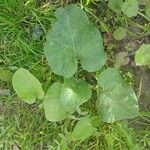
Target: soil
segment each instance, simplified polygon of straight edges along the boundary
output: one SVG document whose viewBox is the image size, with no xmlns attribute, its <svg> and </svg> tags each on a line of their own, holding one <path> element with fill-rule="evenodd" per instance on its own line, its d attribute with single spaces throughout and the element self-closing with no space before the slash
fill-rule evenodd
<svg viewBox="0 0 150 150">
<path fill-rule="evenodd" d="M 138 95 L 139 97 L 139 101 L 140 111 L 150 111 L 150 69 L 146 68 L 144 68 L 136 67 L 135 69 L 134 67 L 135 84 L 135 88 L 136 92 L 140 95 Z"/>
</svg>

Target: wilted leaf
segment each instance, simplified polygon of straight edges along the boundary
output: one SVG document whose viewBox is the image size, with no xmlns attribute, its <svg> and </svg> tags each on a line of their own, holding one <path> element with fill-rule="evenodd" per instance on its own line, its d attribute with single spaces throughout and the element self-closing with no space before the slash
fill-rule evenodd
<svg viewBox="0 0 150 150">
<path fill-rule="evenodd" d="M 15 144 L 12 146 L 12 150 L 20 150 L 18 146 Z"/>
<path fill-rule="evenodd" d="M 84 103 L 85 102 L 89 99 L 90 99 L 91 95 L 92 95 L 89 85 L 84 81 L 82 81 L 78 82 L 74 80 L 72 78 L 70 79 L 66 79 L 66 80 L 62 88 L 61 93 L 61 100 L 62 104 L 66 107 L 68 107 L 72 108 L 77 107 Z"/>
<path fill-rule="evenodd" d="M 138 101 L 133 89 L 132 88 L 130 85 L 123 80 L 118 70 L 113 68 L 108 68 L 100 74 L 98 80 L 98 84 L 102 89 L 102 93 L 100 93 L 100 95 L 98 99 L 99 107 L 98 105 L 98 110 L 101 112 L 102 116 L 102 120 L 105 122 L 111 123 L 118 120 L 125 119 L 131 119 L 139 115 Z"/>
<path fill-rule="evenodd" d="M 0 87 L 0 96 L 10 96 L 11 95 L 10 90 L 11 89 L 1 89 Z"/>
<path fill-rule="evenodd" d="M 123 3 L 122 8 L 122 10 L 125 15 L 130 18 L 136 16 L 138 13 L 139 8 L 137 0 L 127 0 Z"/>
<path fill-rule="evenodd" d="M 113 11 L 117 13 L 121 13 L 121 7 L 123 3 L 123 0 L 109 0 L 108 5 L 109 8 Z"/>
<path fill-rule="evenodd" d="M 141 66 L 144 65 L 150 65 L 150 44 L 142 44 L 136 52 L 135 56 L 135 60 L 136 64 Z"/>
<path fill-rule="evenodd" d="M 52 28 L 51 29 L 48 33 L 46 43 L 44 49 L 45 55 L 47 56 L 48 62 L 53 72 L 59 75 L 61 75 L 67 78 L 68 78 L 74 75 L 77 70 L 78 61 L 79 59 L 83 68 L 84 69 L 90 72 L 93 72 L 101 68 L 104 64 L 106 60 L 106 58 L 105 54 L 103 50 L 103 44 L 101 36 L 99 30 L 90 23 L 86 14 L 83 10 L 76 5 L 70 5 L 57 9 L 55 13 L 56 17 L 56 21 L 52 24 Z"/>
<path fill-rule="evenodd" d="M 41 83 L 27 70 L 23 68 L 21 68 L 17 70 L 14 74 L 12 80 L 13 87 L 19 97 L 27 103 L 31 104 L 35 102 L 36 98 L 40 99 L 44 98 L 44 94 Z"/>
<path fill-rule="evenodd" d="M 121 40 L 125 38 L 126 34 L 126 29 L 121 27 L 118 28 L 114 31 L 113 36 L 116 40 Z"/>
<path fill-rule="evenodd" d="M 42 29 L 41 29 L 40 25 L 37 25 L 33 27 L 31 33 L 32 31 L 32 39 L 35 40 L 39 40 L 43 33 Z"/>
<path fill-rule="evenodd" d="M 87 116 L 85 117 L 80 120 L 79 120 L 74 129 L 72 133 L 73 138 L 76 140 L 83 140 L 91 136 L 95 133 L 97 129 L 94 127 L 93 127 L 91 119 L 89 116 Z"/>
<path fill-rule="evenodd" d="M 44 106 L 45 114 L 47 120 L 55 122 L 56 121 L 60 121 L 66 118 L 70 114 L 67 110 L 62 104 L 60 99 L 60 95 L 62 87 L 62 84 L 57 82 L 53 84 L 48 90 L 45 96 L 44 102 Z"/>
</svg>

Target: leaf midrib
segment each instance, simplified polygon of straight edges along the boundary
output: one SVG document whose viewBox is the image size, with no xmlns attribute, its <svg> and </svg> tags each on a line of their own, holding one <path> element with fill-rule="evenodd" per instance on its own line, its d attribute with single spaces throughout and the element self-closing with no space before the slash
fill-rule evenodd
<svg viewBox="0 0 150 150">
<path fill-rule="evenodd" d="M 73 37 L 72 31 L 75 31 L 71 28 L 70 17 L 69 16 L 65 14 L 65 15 L 67 22 L 69 31 L 71 36 L 71 40 L 73 44 L 73 48 L 76 56 L 76 50 L 75 41 Z"/>
</svg>

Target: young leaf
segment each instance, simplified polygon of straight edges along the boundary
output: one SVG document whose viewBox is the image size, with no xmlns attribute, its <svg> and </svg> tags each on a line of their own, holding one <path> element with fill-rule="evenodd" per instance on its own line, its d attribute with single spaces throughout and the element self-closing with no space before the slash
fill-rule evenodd
<svg viewBox="0 0 150 150">
<path fill-rule="evenodd" d="M 89 86 L 85 81 L 81 81 L 77 83 L 75 80 L 71 79 L 66 79 L 66 80 L 62 88 L 61 93 L 61 101 L 63 106 L 71 108 L 77 107 L 84 103 L 85 102 L 89 99 L 90 99 L 90 98 L 92 94 Z"/>
<path fill-rule="evenodd" d="M 0 80 L 7 82 L 11 82 L 13 74 L 11 71 L 1 68 L 0 69 Z"/>
<path fill-rule="evenodd" d="M 44 47 L 44 51 L 46 56 L 48 60 L 48 62 L 53 72 L 59 75 L 61 75 L 67 78 L 72 77 L 75 73 L 77 70 L 78 59 L 80 59 L 81 64 L 83 68 L 84 69 L 90 72 L 93 72 L 101 68 L 104 64 L 106 60 L 106 58 L 105 54 L 103 50 L 103 44 L 101 36 L 99 30 L 90 23 L 86 14 L 83 10 L 76 5 L 70 5 L 57 9 L 55 13 L 56 17 L 56 21 L 52 24 L 52 28 L 51 29 L 48 33 L 46 42 Z"/>
<path fill-rule="evenodd" d="M 118 28 L 114 31 L 113 36 L 116 40 L 121 40 L 125 38 L 126 34 L 126 29 L 121 27 Z"/>
<path fill-rule="evenodd" d="M 119 52 L 116 56 L 116 60 L 114 66 L 114 67 L 118 69 L 123 65 L 127 65 L 129 62 L 129 57 L 127 56 L 127 52 Z"/>
<path fill-rule="evenodd" d="M 136 64 L 141 66 L 144 65 L 150 65 L 150 44 L 142 44 L 136 52 L 135 56 L 135 60 Z"/>
<path fill-rule="evenodd" d="M 60 95 L 62 87 L 62 84 L 57 82 L 53 84 L 48 90 L 45 96 L 44 102 L 44 106 L 45 114 L 47 120 L 55 122 L 58 121 L 64 120 L 73 110 L 71 111 L 66 109 L 62 104 L 60 99 Z"/>
<path fill-rule="evenodd" d="M 93 127 L 91 119 L 89 116 L 85 116 L 87 117 L 84 117 L 80 120 L 79 120 L 74 129 L 72 133 L 72 137 L 76 140 L 83 140 L 91 136 L 95 133 L 97 129 L 94 127 Z"/>
<path fill-rule="evenodd" d="M 14 74 L 12 80 L 13 87 L 19 97 L 26 102 L 26 103 L 31 104 L 35 102 L 36 98 L 40 99 L 44 98 L 44 94 L 41 83 L 27 70 L 23 68 L 21 68 L 17 70 Z"/>
<path fill-rule="evenodd" d="M 146 2 L 145 10 L 146 16 L 149 20 L 150 22 L 150 1 L 148 0 Z"/>
<path fill-rule="evenodd" d="M 121 13 L 121 7 L 123 3 L 123 0 L 109 0 L 108 5 L 109 8 L 113 11 L 117 13 Z"/>
<path fill-rule="evenodd" d="M 139 8 L 137 0 L 127 0 L 123 3 L 122 7 L 122 11 L 126 16 L 130 18 L 136 16 L 138 13 Z"/>
<path fill-rule="evenodd" d="M 118 120 L 127 119 L 131 119 L 139 115 L 138 101 L 133 89 L 132 88 L 132 87 L 123 80 L 118 70 L 113 68 L 108 68 L 99 75 L 98 81 L 98 85 L 102 88 L 102 92 L 100 95 L 98 99 L 99 103 L 98 109 L 99 109 L 102 115 L 102 120 L 105 122 L 111 123 Z"/>
</svg>

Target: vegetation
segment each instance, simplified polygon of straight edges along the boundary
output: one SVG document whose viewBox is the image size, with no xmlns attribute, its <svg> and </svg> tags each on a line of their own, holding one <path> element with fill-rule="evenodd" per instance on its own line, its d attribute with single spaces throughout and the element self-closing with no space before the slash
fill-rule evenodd
<svg viewBox="0 0 150 150">
<path fill-rule="evenodd" d="M 1 0 L 0 5 L 0 29 L 1 42 L 0 47 L 1 51 L 0 56 L 0 95 L 1 99 L 0 106 L 0 149 L 47 150 L 55 149 L 60 150 L 75 150 L 79 149 L 86 150 L 118 150 L 127 149 L 132 150 L 136 149 L 141 150 L 145 150 L 150 148 L 149 129 L 150 121 L 149 117 L 150 79 L 150 42 L 148 37 L 150 33 L 149 15 L 150 5 L 149 0 L 84 0 L 74 1 L 63 0 L 57 1 L 23 0 Z"/>
</svg>

